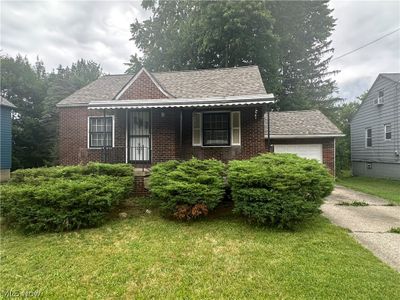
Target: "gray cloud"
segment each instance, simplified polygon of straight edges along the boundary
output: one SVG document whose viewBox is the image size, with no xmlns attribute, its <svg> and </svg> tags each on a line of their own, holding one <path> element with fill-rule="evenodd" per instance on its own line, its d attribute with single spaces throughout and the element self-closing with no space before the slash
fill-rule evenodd
<svg viewBox="0 0 400 300">
<path fill-rule="evenodd" d="M 400 27 L 400 2 L 396 1 L 333 1 L 329 4 L 334 10 L 333 15 L 337 20 L 337 24 L 336 29 L 332 36 L 335 52 L 334 57 L 337 57 L 380 37 L 385 34 L 394 30 Z M 331 70 L 340 70 L 341 72 L 333 78 L 338 82 L 339 96 L 349 100 L 353 100 L 367 90 L 372 84 L 379 73 L 388 72 L 400 72 L 400 31 L 341 59 L 332 61 Z"/>
<path fill-rule="evenodd" d="M 105 73 L 122 73 L 127 68 L 123 64 L 128 61 L 130 55 L 139 52 L 130 38 L 129 26 L 136 18 L 142 20 L 150 15 L 142 9 L 139 1 L 122 2 L 118 1 L 81 1 L 23 2 L 17 1 L 7 2 L 1 1 L 1 52 L 14 56 L 18 53 L 25 55 L 33 62 L 38 54 L 49 70 L 56 68 L 59 64 L 68 65 L 80 58 L 91 59 L 100 63 Z M 400 1 L 333 1 L 329 4 L 334 10 L 333 14 L 337 21 L 336 29 L 332 37 L 336 57 L 356 48 L 400 26 Z M 367 90 L 380 72 L 400 72 L 400 32 L 391 36 L 353 54 L 332 62 L 331 70 L 342 70 L 334 78 L 338 83 L 340 96 L 351 100 Z"/>
<path fill-rule="evenodd" d="M 56 68 L 59 64 L 68 65 L 80 58 L 91 59 L 101 64 L 105 73 L 122 73 L 127 68 L 123 64 L 128 61 L 131 54 L 139 52 L 133 42 L 129 41 L 130 37 L 129 25 L 137 18 L 141 20 L 149 14 L 140 7 L 140 2 L 103 1 L 99 2 L 89 1 L 72 1 L 34 2 L 1 2 L 1 43 L 2 53 L 14 56 L 18 53 L 25 55 L 33 62 L 38 54 L 49 70 Z"/>
</svg>

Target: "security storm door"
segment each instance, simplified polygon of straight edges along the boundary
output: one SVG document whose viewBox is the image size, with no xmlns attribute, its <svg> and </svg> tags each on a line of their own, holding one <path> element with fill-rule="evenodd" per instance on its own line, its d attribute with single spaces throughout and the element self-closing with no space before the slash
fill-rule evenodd
<svg viewBox="0 0 400 300">
<path fill-rule="evenodd" d="M 128 137 L 129 141 L 129 161 L 134 162 L 150 162 L 151 136 L 151 130 L 150 111 L 130 111 L 129 114 L 128 124 L 129 128 Z"/>
</svg>

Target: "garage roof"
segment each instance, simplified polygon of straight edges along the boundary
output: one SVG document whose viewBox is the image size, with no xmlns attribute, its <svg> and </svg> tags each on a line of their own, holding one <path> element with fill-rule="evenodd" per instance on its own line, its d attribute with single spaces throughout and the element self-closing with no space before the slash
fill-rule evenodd
<svg viewBox="0 0 400 300">
<path fill-rule="evenodd" d="M 322 113 L 318 110 L 306 110 L 302 111 L 270 112 L 270 134 L 271 138 L 309 138 L 332 137 L 344 136 L 340 130 Z M 268 123 L 267 114 L 265 114 L 265 137 L 267 137 L 268 131 Z"/>
</svg>

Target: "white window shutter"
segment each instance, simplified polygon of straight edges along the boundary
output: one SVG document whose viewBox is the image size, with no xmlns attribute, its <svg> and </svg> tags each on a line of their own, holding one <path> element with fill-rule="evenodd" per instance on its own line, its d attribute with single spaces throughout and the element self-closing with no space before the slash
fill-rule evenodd
<svg viewBox="0 0 400 300">
<path fill-rule="evenodd" d="M 240 145 L 241 143 L 241 128 L 240 111 L 234 111 L 236 112 L 231 112 L 231 145 Z"/>
<path fill-rule="evenodd" d="M 192 118 L 192 142 L 193 146 L 200 146 L 202 145 L 201 140 L 202 140 L 201 123 L 201 113 L 193 113 Z"/>
</svg>

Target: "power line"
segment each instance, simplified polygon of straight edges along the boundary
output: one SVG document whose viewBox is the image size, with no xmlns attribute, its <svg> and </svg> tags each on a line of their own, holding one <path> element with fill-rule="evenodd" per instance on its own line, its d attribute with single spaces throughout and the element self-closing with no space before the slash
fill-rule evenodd
<svg viewBox="0 0 400 300">
<path fill-rule="evenodd" d="M 395 33 L 400 30 L 400 28 L 397 28 L 397 29 L 382 36 L 364 45 L 360 46 L 360 47 L 346 53 L 335 58 L 332 58 L 331 62 L 332 61 L 339 59 L 355 52 L 368 46 L 381 40 L 386 37 Z"/>
</svg>

